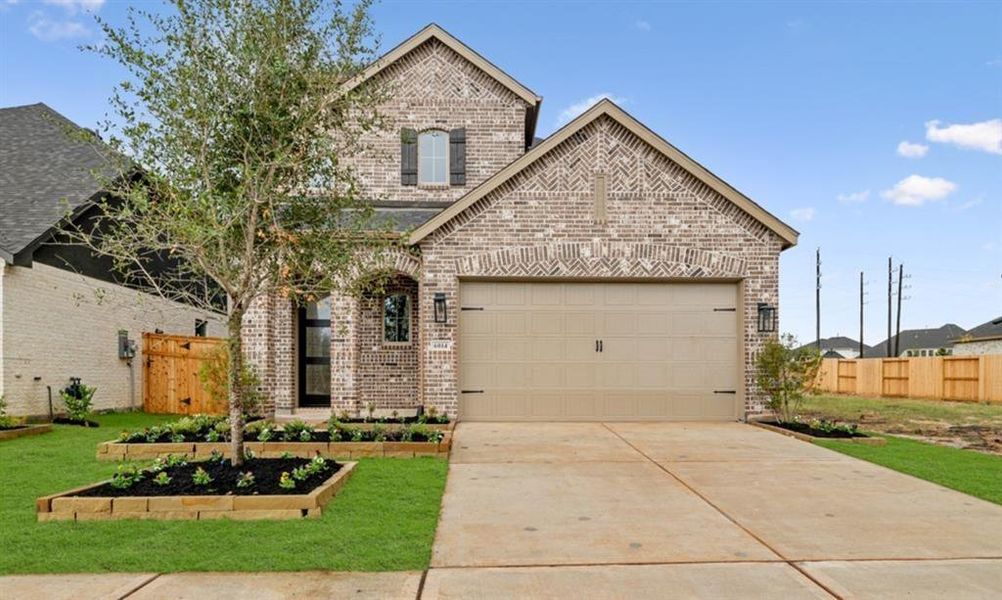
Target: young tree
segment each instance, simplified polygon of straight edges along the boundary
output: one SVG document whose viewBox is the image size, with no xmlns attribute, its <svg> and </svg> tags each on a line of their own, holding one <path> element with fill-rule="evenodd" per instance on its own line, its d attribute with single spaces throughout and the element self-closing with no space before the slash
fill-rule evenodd
<svg viewBox="0 0 1002 600">
<path fill-rule="evenodd" d="M 757 361 L 757 385 L 769 398 L 768 405 L 780 423 L 793 421 L 802 403 L 805 394 L 815 386 L 822 359 L 820 352 L 815 347 L 809 346 L 796 349 L 796 340 L 791 334 L 785 334 L 780 341 L 770 339 L 758 354 Z"/>
<path fill-rule="evenodd" d="M 114 261 L 116 270 L 162 296 L 217 309 L 225 306 L 229 356 L 229 412 L 233 466 L 243 463 L 243 398 L 247 395 L 242 328 L 247 310 L 262 295 L 277 294 L 299 300 L 320 297 L 350 284 L 360 261 L 377 259 L 392 242 L 389 232 L 373 232 L 372 213 L 345 158 L 359 150 L 365 133 L 382 126 L 376 108 L 382 95 L 371 86 L 345 86 L 372 59 L 372 28 L 366 0 L 347 8 L 328 0 L 170 0 L 163 15 L 132 7 L 124 28 L 101 22 L 107 41 L 90 49 L 121 64 L 129 74 L 110 98 L 115 115 L 105 127 L 124 160 L 120 176 L 108 182 L 110 195 L 95 202 L 93 227 L 73 229 L 70 237 Z"/>
</svg>

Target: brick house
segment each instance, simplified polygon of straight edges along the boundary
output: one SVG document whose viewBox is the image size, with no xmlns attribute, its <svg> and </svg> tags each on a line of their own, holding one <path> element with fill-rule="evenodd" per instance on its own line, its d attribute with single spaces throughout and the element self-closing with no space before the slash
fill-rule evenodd
<svg viewBox="0 0 1002 600">
<path fill-rule="evenodd" d="M 397 256 L 394 279 L 384 294 L 355 297 L 340 294 L 300 308 L 279 297 L 264 298 L 247 314 L 247 348 L 277 415 L 364 411 L 368 407 L 406 412 L 422 405 L 467 420 L 591 420 L 738 419 L 761 409 L 762 399 L 753 386 L 753 358 L 761 343 L 775 334 L 779 252 L 796 244 L 798 233 L 610 102 L 601 101 L 543 141 L 534 138 L 541 98 L 440 28 L 431 24 L 372 64 L 355 83 L 377 81 L 393 91 L 382 110 L 394 125 L 371 139 L 370 150 L 353 162 L 379 213 L 395 220 L 413 251 Z"/>
<path fill-rule="evenodd" d="M 159 330 L 174 334 L 220 335 L 225 331 L 219 314 L 171 301 L 120 284 L 109 261 L 99 260 L 81 247 L 55 243 L 60 225 L 69 210 L 75 219 L 84 220 L 91 200 L 104 193 L 101 179 L 115 175 L 104 155 L 110 148 L 81 139 L 82 129 L 43 103 L 0 109 L 0 236 L 0 395 L 5 396 L 12 416 L 48 416 L 50 409 L 57 412 L 64 410 L 59 393 L 74 376 L 95 387 L 94 408 L 101 410 L 136 408 L 142 405 L 143 375 L 140 359 L 119 354 L 119 335 L 138 341 L 142 333 Z"/>
</svg>

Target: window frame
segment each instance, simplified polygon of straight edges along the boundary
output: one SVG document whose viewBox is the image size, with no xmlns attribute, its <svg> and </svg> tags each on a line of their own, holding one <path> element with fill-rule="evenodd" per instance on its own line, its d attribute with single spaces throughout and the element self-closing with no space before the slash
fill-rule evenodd
<svg viewBox="0 0 1002 600">
<path fill-rule="evenodd" d="M 413 324 L 412 314 L 413 315 L 412 301 L 409 293 L 403 292 L 392 292 L 383 296 L 382 301 L 382 344 L 390 346 L 407 346 L 412 344 L 413 336 L 412 328 Z M 393 340 L 387 339 L 387 303 L 390 299 L 397 297 L 403 297 L 405 302 L 404 319 L 406 319 L 406 340 Z M 399 325 L 396 327 L 399 333 Z"/>
<path fill-rule="evenodd" d="M 450 185 L 450 165 L 449 161 L 450 149 L 450 132 L 445 130 L 436 128 L 430 128 L 418 132 L 416 143 L 417 169 L 417 185 L 422 186 L 447 187 Z M 422 158 L 423 154 L 421 140 L 428 137 L 441 140 L 443 152 L 441 157 L 443 177 L 441 181 L 427 180 L 423 178 L 422 166 L 423 164 Z M 432 164 L 431 171 L 434 172 L 434 164 Z M 439 157 L 435 156 L 432 160 Z"/>
</svg>

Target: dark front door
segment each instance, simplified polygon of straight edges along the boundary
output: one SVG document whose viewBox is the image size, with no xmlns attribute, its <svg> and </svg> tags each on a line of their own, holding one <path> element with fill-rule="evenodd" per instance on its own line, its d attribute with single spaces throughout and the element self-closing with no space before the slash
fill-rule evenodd
<svg viewBox="0 0 1002 600">
<path fill-rule="evenodd" d="M 309 302 L 299 309 L 298 328 L 298 352 L 299 406 L 319 406 L 326 407 L 331 405 L 331 386 L 330 382 L 331 362 L 330 354 L 331 340 L 331 314 L 330 297 L 314 302 Z"/>
</svg>

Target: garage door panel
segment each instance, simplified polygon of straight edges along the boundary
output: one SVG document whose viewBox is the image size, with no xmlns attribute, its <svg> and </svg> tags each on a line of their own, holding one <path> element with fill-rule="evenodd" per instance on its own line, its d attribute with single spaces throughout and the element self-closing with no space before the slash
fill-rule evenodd
<svg viewBox="0 0 1002 600">
<path fill-rule="evenodd" d="M 501 312 L 489 313 L 493 316 L 495 328 L 494 332 L 499 335 L 526 335 L 529 331 L 527 325 L 529 316 L 525 313 L 512 311 L 499 311 Z M 474 320 L 477 318 L 465 317 L 463 323 L 464 329 L 468 320 Z"/>
<path fill-rule="evenodd" d="M 525 337 L 498 337 L 493 340 L 494 349 L 495 348 L 493 357 L 498 360 L 516 361 L 521 360 L 525 360 L 530 354 L 531 348 L 534 344 L 530 344 L 530 339 Z M 463 352 L 465 357 L 465 348 Z"/>
<path fill-rule="evenodd" d="M 464 394 L 460 396 L 461 418 L 472 420 L 618 420 L 733 419 L 738 413 L 739 395 L 713 392 L 740 391 L 737 312 L 713 308 L 733 308 L 738 300 L 735 284 L 552 283 L 462 282 L 460 290 L 462 306 L 481 306 L 482 311 L 462 311 L 459 316 L 459 370 L 462 390 L 483 390 L 483 394 Z M 603 351 L 597 353 L 595 341 L 602 339 Z"/>
</svg>

